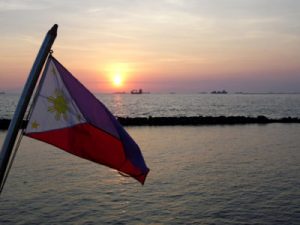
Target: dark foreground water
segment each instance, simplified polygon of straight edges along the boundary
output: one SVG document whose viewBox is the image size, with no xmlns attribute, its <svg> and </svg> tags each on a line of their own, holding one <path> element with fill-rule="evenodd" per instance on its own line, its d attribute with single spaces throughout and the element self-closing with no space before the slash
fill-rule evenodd
<svg viewBox="0 0 300 225">
<path fill-rule="evenodd" d="M 68 154 L 46 144 L 24 137 L 6 185 L 0 199 L 0 224 L 281 224 L 300 224 L 300 124 L 271 124 L 265 125 L 174 127 L 134 127 L 126 128 L 140 145 L 147 163 L 151 170 L 144 187 L 132 179 L 123 177 L 114 171 Z M 6 132 L 0 132 L 0 143 L 1 145 Z"/>
</svg>

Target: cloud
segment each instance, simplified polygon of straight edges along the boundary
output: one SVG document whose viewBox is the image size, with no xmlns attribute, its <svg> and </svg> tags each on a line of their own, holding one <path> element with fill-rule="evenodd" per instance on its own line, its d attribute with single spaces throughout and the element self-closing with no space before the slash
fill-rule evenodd
<svg viewBox="0 0 300 225">
<path fill-rule="evenodd" d="M 43 9 L 47 7 L 42 1 L 25 1 L 13 0 L 11 1 L 1 1 L 0 4 L 0 11 L 21 11 L 34 10 L 38 10 Z"/>
</svg>

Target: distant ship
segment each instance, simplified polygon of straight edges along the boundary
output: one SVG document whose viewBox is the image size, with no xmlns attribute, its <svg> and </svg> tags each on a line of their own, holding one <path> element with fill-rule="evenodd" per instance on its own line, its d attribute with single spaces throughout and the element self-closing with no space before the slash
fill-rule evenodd
<svg viewBox="0 0 300 225">
<path fill-rule="evenodd" d="M 4 94 L 6 93 L 2 91 L 1 93 L 0 91 L 0 94 Z"/>
<path fill-rule="evenodd" d="M 225 90 L 221 90 L 223 91 L 212 91 L 211 94 L 225 94 L 229 93 Z"/>
<path fill-rule="evenodd" d="M 127 93 L 122 91 L 120 92 L 113 92 L 113 94 L 125 94 Z"/>
<path fill-rule="evenodd" d="M 137 90 L 138 89 L 134 89 L 129 93 L 134 94 L 150 94 L 150 92 L 145 92 L 141 89 Z"/>
</svg>

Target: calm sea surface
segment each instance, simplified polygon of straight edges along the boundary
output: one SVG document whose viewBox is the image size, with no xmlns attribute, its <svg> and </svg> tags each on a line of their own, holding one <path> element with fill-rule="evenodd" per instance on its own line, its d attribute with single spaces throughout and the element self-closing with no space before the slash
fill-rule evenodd
<svg viewBox="0 0 300 225">
<path fill-rule="evenodd" d="M 99 99 L 112 111 L 114 115 L 124 117 L 173 116 L 256 116 L 263 115 L 270 118 L 295 117 L 300 117 L 300 94 L 266 94 L 262 95 L 258 94 L 247 95 L 235 94 L 220 95 L 208 94 L 146 94 L 142 95 L 120 94 L 98 94 L 97 97 Z M 19 96 L 20 95 L 8 94 L 0 95 L 0 118 L 11 118 L 15 109 Z"/>
<path fill-rule="evenodd" d="M 279 224 L 296 225 L 300 223 L 300 124 L 270 124 L 262 125 L 148 127 L 125 127 L 141 148 L 145 159 L 151 170 L 144 186 L 132 179 L 123 177 L 113 170 L 76 157 L 44 143 L 24 137 L 0 199 L 0 224 L 213 224 Z M 291 116 L 300 118 L 300 95 L 176 95 L 149 94 L 151 95 L 97 95 L 115 115 L 132 117 L 147 116 L 241 115 L 248 116 L 262 115 L 274 118 Z M 0 95 L 0 118 L 10 118 L 14 110 L 18 97 L 17 95 Z M 7 132 L 0 130 L 0 147 Z"/>
<path fill-rule="evenodd" d="M 73 156 L 46 144 L 24 137 L 6 185 L 0 199 L 0 224 L 192 224 L 300 224 L 300 138 L 300 124 L 270 124 L 268 125 L 204 126 L 192 127 L 130 127 L 126 129 L 140 145 L 147 163 L 151 170 L 144 186 L 129 178 L 125 178 L 112 170 Z M 6 134 L 0 131 L 0 144 Z"/>
</svg>

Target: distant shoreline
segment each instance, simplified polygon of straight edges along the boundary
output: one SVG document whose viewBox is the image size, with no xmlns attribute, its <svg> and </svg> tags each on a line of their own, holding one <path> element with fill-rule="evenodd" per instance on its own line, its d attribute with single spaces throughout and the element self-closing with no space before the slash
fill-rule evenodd
<svg viewBox="0 0 300 225">
<path fill-rule="evenodd" d="M 193 94 L 198 95 L 196 94 L 203 95 L 218 95 L 216 96 L 225 95 L 290 95 L 299 95 L 300 93 L 300 92 L 230 92 L 230 91 L 225 94 L 215 94 L 210 92 L 202 91 L 196 92 L 198 91 L 192 92 L 180 92 L 171 91 L 167 92 L 146 92 L 146 94 L 155 94 L 153 95 L 160 94 L 179 94 L 186 95 L 184 94 L 190 95 L 188 94 Z M 133 95 L 129 92 L 123 91 L 119 92 L 93 92 L 93 94 L 98 95 L 111 95 L 109 94 L 116 95 Z M 5 95 L 21 95 L 21 93 L 15 92 L 5 92 L 4 96 Z"/>
<path fill-rule="evenodd" d="M 186 95 L 193 94 L 198 95 L 196 94 L 203 95 L 218 95 L 216 96 L 225 95 L 299 95 L 300 93 L 300 92 L 234 92 L 220 93 L 202 92 L 174 92 L 170 91 L 172 92 L 146 92 L 142 94 L 179 94 Z M 95 93 L 96 95 L 99 94 L 107 94 L 120 95 L 118 94 L 127 95 L 131 95 L 131 93 L 129 92 L 112 92 L 110 93 Z"/>
<path fill-rule="evenodd" d="M 258 124 L 281 123 L 300 123 L 300 118 L 294 117 L 276 118 L 278 119 L 272 118 L 268 118 L 264 116 L 251 117 L 239 116 L 194 116 L 192 117 L 138 117 L 134 118 L 126 117 L 117 117 L 118 121 L 124 126 L 173 126 L 177 125 L 188 126 L 211 125 L 233 125 L 254 124 Z M 11 119 L 0 119 L 0 130 L 7 130 L 9 126 Z M 22 128 L 25 128 L 27 124 L 27 121 L 23 121 Z"/>
</svg>

